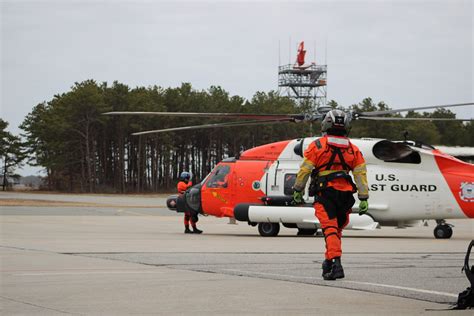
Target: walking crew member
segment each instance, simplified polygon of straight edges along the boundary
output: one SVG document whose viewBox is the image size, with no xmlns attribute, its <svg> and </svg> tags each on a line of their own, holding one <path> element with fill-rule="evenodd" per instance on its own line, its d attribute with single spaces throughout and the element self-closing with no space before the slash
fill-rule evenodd
<svg viewBox="0 0 474 316">
<path fill-rule="evenodd" d="M 333 280 L 345 277 L 341 261 L 342 250 L 341 245 L 342 231 L 349 221 L 349 215 L 355 202 L 353 193 L 358 192 L 359 203 L 359 215 L 365 214 L 368 209 L 368 187 L 365 161 L 358 147 L 351 143 L 347 136 L 350 125 L 349 119 L 343 111 L 337 110 L 332 110 L 325 115 L 321 125 L 323 136 L 310 144 L 304 153 L 304 159 L 299 170 L 294 187 L 293 204 L 303 203 L 304 189 L 311 174 L 311 181 L 309 189 L 309 196 L 315 196 L 315 215 L 319 221 L 325 237 L 326 246 L 325 259 L 322 265 L 322 275 L 325 280 Z M 349 171 L 353 173 L 356 184 L 352 181 Z"/>
<path fill-rule="evenodd" d="M 179 194 L 177 203 L 179 208 L 184 209 L 184 223 L 185 229 L 184 233 L 188 234 L 190 233 L 201 234 L 203 230 L 199 230 L 196 226 L 197 221 L 198 223 L 198 216 L 195 212 L 191 212 L 188 207 L 186 207 L 185 199 L 184 198 L 184 194 L 188 188 L 192 186 L 192 181 L 189 180 L 191 176 L 189 172 L 183 171 L 180 176 L 180 180 L 177 185 L 178 194 Z M 192 231 L 188 228 L 190 223 L 193 229 Z"/>
</svg>

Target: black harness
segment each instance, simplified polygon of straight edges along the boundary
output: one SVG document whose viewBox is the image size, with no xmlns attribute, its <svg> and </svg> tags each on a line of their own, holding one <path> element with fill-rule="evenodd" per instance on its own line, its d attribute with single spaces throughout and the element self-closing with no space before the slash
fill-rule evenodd
<svg viewBox="0 0 474 316">
<path fill-rule="evenodd" d="M 352 180 L 352 178 L 348 173 L 351 169 L 345 161 L 341 150 L 339 147 L 333 146 L 328 144 L 326 150 L 331 150 L 332 152 L 329 162 L 314 169 L 311 174 L 311 181 L 309 189 L 309 195 L 315 197 L 315 203 L 321 203 L 324 207 L 329 218 L 332 219 L 337 217 L 338 225 L 341 228 L 346 220 L 347 214 L 351 209 L 355 202 L 353 195 L 356 191 L 356 187 Z M 352 191 L 340 191 L 328 186 L 329 182 L 338 178 L 345 178 L 352 186 Z M 331 173 L 324 176 L 318 176 L 318 173 L 322 170 L 330 170 L 336 164 L 342 165 L 343 170 Z M 319 150 L 323 147 L 318 138 L 315 143 Z M 335 162 L 337 156 L 339 158 L 339 162 Z"/>
<path fill-rule="evenodd" d="M 309 188 L 309 196 L 316 196 L 318 192 L 326 190 L 328 183 L 333 180 L 339 178 L 344 178 L 351 184 L 352 188 L 352 193 L 355 193 L 357 190 L 352 178 L 348 173 L 351 169 L 347 163 L 345 162 L 344 157 L 340 148 L 332 145 L 328 145 L 326 150 L 331 150 L 332 152 L 331 156 L 328 163 L 322 165 L 317 168 L 313 169 L 311 175 L 311 180 Z M 325 170 L 331 170 L 332 166 L 338 164 L 343 166 L 343 170 L 336 172 L 323 176 L 318 176 L 319 172 L 324 169 Z M 322 149 L 322 145 L 318 138 L 315 142 L 318 149 Z M 339 162 L 335 162 L 335 157 L 339 157 Z"/>
</svg>

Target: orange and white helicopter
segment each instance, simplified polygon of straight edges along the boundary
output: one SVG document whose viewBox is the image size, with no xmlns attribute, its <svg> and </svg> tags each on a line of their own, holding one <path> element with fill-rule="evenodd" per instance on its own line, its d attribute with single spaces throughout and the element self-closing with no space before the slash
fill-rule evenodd
<svg viewBox="0 0 474 316">
<path fill-rule="evenodd" d="M 445 219 L 474 218 L 474 165 L 459 160 L 425 144 L 405 141 L 396 142 L 383 139 L 362 138 L 350 140 L 360 148 L 366 160 L 370 193 L 369 208 L 367 215 L 358 216 L 356 206 L 347 229 L 370 230 L 383 226 L 409 227 L 417 225 L 426 220 L 436 220 L 435 238 L 450 238 L 453 232 L 450 224 L 446 223 Z M 261 236 L 277 236 L 281 227 L 297 228 L 300 235 L 311 235 L 317 232 L 319 224 L 310 203 L 299 206 L 291 206 L 293 186 L 305 148 L 317 138 L 309 137 L 277 142 L 253 148 L 243 152 L 239 157 L 224 159 L 198 184 L 187 190 L 183 197 L 187 207 L 201 214 L 232 218 L 257 226 Z M 157 112 L 109 112 L 108 115 L 157 115 L 187 117 L 215 117 L 248 119 L 252 120 L 173 128 L 135 133 L 135 135 L 194 129 L 260 124 L 264 123 L 311 122 L 321 120 L 330 108 L 319 108 L 315 114 L 274 114 L 209 113 Z M 474 105 L 474 103 L 455 104 L 370 112 L 348 113 L 350 119 L 389 120 L 446 120 L 473 121 L 470 119 L 378 117 L 382 115 L 415 110 Z M 176 210 L 176 194 L 167 199 L 168 209 Z M 305 200 L 310 201 L 306 194 Z"/>
</svg>

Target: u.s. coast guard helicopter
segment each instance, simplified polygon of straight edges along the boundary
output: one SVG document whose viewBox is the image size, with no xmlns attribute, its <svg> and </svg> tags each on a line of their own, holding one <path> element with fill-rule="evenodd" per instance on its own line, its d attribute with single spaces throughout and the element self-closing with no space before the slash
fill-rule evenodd
<svg viewBox="0 0 474 316">
<path fill-rule="evenodd" d="M 348 229 L 371 230 L 383 225 L 403 227 L 414 226 L 425 220 L 436 220 L 435 238 L 450 238 L 453 232 L 450 224 L 446 223 L 445 219 L 474 218 L 474 166 L 443 153 L 432 146 L 405 141 L 395 142 L 383 139 L 351 139 L 361 150 L 366 160 L 370 192 L 369 212 L 365 215 L 351 214 Z M 277 236 L 281 225 L 290 228 L 297 228 L 300 235 L 317 233 L 319 224 L 311 204 L 300 206 L 291 206 L 292 189 L 304 150 L 316 137 L 282 141 L 261 146 L 245 151 L 237 158 L 229 158 L 220 162 L 202 182 L 187 190 L 183 197 L 187 207 L 196 212 L 219 217 L 231 217 L 257 227 L 262 236 Z M 180 117 L 232 118 L 245 120 L 220 123 L 139 132 L 133 135 L 138 135 L 198 129 L 262 124 L 269 123 L 312 122 L 321 120 L 331 108 L 324 107 L 311 114 L 266 114 L 220 113 L 152 112 L 109 112 L 108 115 L 154 115 Z M 473 121 L 471 119 L 419 118 L 379 117 L 383 115 L 408 111 L 461 106 L 472 106 L 474 103 L 455 104 L 381 111 L 347 113 L 352 120 L 386 120 Z M 170 209 L 176 210 L 176 196 L 171 196 L 166 203 Z"/>
</svg>

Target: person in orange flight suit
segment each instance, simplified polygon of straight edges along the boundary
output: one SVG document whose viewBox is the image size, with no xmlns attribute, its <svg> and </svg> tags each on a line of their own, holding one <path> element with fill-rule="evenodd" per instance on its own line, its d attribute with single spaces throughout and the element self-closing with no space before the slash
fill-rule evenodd
<svg viewBox="0 0 474 316">
<path fill-rule="evenodd" d="M 199 230 L 196 226 L 197 221 L 198 223 L 198 218 L 197 214 L 192 214 L 190 210 L 185 206 L 184 198 L 184 194 L 188 188 L 192 187 L 192 181 L 189 180 L 191 176 L 189 172 L 183 171 L 180 176 L 180 180 L 177 185 L 177 188 L 179 196 L 178 199 L 182 199 L 182 203 L 179 203 L 180 207 L 184 208 L 184 223 L 185 229 L 184 233 L 188 234 L 192 233 L 197 234 L 201 234 L 203 230 Z M 188 228 L 190 223 L 193 229 L 192 231 Z"/>
<path fill-rule="evenodd" d="M 310 144 L 304 153 L 304 159 L 300 167 L 294 187 L 293 204 L 303 203 L 303 192 L 311 174 L 311 181 L 309 189 L 309 196 L 315 196 L 315 215 L 319 221 L 325 237 L 326 246 L 325 259 L 322 265 L 322 275 L 325 280 L 332 280 L 344 278 L 344 272 L 341 262 L 342 249 L 341 245 L 342 231 L 349 221 L 349 215 L 355 202 L 353 194 L 358 191 L 359 207 L 359 215 L 365 214 L 368 209 L 368 187 L 366 165 L 362 154 L 356 145 L 352 144 L 347 137 L 350 125 L 350 120 L 344 112 L 339 110 L 331 110 L 325 116 L 321 124 L 323 136 Z M 348 171 L 352 171 L 356 184 L 354 184 Z"/>
</svg>

